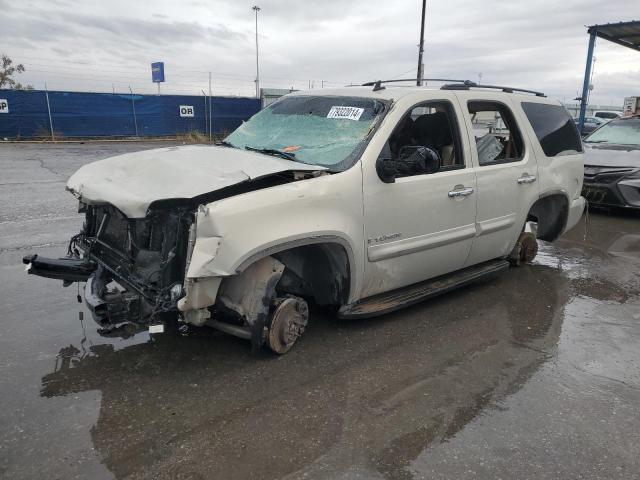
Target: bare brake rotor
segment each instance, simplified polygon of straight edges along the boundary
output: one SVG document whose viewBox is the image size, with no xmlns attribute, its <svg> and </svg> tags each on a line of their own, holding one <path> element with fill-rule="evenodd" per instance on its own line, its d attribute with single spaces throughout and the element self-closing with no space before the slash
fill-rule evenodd
<svg viewBox="0 0 640 480">
<path fill-rule="evenodd" d="M 283 354 L 290 350 L 298 338 L 303 334 L 308 322 L 308 308 L 307 304 L 303 299 L 295 297 L 288 297 L 276 300 L 276 306 L 271 316 L 270 326 L 268 331 L 267 342 L 268 346 L 277 354 Z"/>
<path fill-rule="evenodd" d="M 508 258 L 509 262 L 514 266 L 517 266 L 524 262 L 531 263 L 537 254 L 538 250 L 538 245 L 536 237 L 532 232 L 522 232 L 519 237 L 513 250 Z"/>
</svg>

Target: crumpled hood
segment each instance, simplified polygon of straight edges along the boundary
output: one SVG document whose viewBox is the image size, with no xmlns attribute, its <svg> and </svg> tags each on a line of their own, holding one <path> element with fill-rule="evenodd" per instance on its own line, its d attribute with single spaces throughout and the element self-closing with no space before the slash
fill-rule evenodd
<svg viewBox="0 0 640 480">
<path fill-rule="evenodd" d="M 640 168 L 640 148 L 636 146 L 608 144 L 596 144 L 590 145 L 585 142 L 584 163 L 587 166 L 612 167 L 631 167 Z"/>
<path fill-rule="evenodd" d="M 122 211 L 127 217 L 134 218 L 144 217 L 150 204 L 154 201 L 168 199 L 189 199 L 240 183 L 283 171 L 310 171 L 325 170 L 320 166 L 310 165 L 235 148 L 203 145 L 191 145 L 156 149 L 124 154 L 85 165 L 69 178 L 66 188 L 82 201 L 89 203 L 110 203 Z"/>
</svg>

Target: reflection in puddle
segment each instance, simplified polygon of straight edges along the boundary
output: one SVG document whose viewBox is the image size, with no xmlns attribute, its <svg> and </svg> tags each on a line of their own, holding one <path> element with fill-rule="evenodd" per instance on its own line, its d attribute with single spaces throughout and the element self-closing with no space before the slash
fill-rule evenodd
<svg viewBox="0 0 640 480">
<path fill-rule="evenodd" d="M 608 254 L 639 259 L 640 259 L 640 235 L 636 234 L 626 234 L 619 237 L 614 241 L 611 244 L 607 250 Z"/>
<path fill-rule="evenodd" d="M 634 426 L 630 427 L 631 438 L 624 439 L 624 429 L 637 424 L 638 418 L 637 405 L 640 398 L 636 390 L 640 384 L 640 355 L 636 346 L 640 324 L 632 320 L 633 312 L 640 312 L 639 298 L 621 305 L 581 296 L 570 299 L 565 307 L 561 334 L 553 355 L 533 370 L 526 382 L 509 394 L 486 406 L 479 415 L 475 415 L 455 436 L 444 443 L 436 442 L 422 451 L 403 470 L 404 476 L 395 475 L 386 478 L 455 478 L 460 480 L 483 478 L 635 478 L 637 470 L 631 458 L 638 458 Z"/>
<path fill-rule="evenodd" d="M 325 478 L 355 465 L 387 478 L 405 478 L 408 464 L 430 445 L 448 441 L 480 414 L 499 407 L 501 399 L 519 390 L 536 370 L 554 354 L 569 293 L 567 277 L 543 265 L 509 270 L 497 278 L 381 319 L 342 323 L 315 312 L 315 321 L 301 345 L 285 357 L 250 357 L 245 344 L 223 335 L 206 334 L 135 344 L 116 350 L 112 344 L 91 345 L 85 353 L 72 346 L 62 350 L 56 370 L 42 379 L 42 396 L 49 397 L 90 390 L 102 391 L 100 415 L 90 436 L 104 463 L 119 478 L 148 471 L 180 473 L 180 465 L 191 465 L 183 474 L 208 478 L 247 478 L 261 471 L 262 478 L 276 478 L 295 472 Z"/>
<path fill-rule="evenodd" d="M 638 268 L 620 269 L 623 254 L 635 257 L 637 241 L 625 231 L 607 232 L 596 229 L 575 229 L 555 245 L 543 244 L 534 265 L 510 270 L 494 278 L 397 313 L 372 320 L 342 322 L 315 311 L 307 334 L 287 357 L 251 356 L 245 342 L 204 329 L 182 338 L 137 336 L 124 342 L 62 348 L 54 372 L 43 377 L 41 395 L 47 398 L 94 390 L 102 392 L 99 419 L 91 431 L 92 441 L 107 468 L 118 478 L 145 476 L 156 478 L 278 478 L 282 477 L 329 478 L 343 477 L 405 479 L 453 468 L 451 478 L 461 478 L 458 468 L 465 463 L 455 452 L 477 448 L 482 462 L 482 441 L 507 451 L 513 439 L 504 432 L 536 432 L 536 425 L 529 422 L 556 418 L 546 403 L 554 395 L 574 400 L 589 389 L 579 375 L 620 382 L 627 380 L 629 359 L 615 350 L 620 345 L 627 347 L 634 337 L 625 338 L 623 333 L 637 313 Z M 593 338 L 598 338 L 606 355 L 595 358 L 592 350 Z M 607 218 L 594 217 L 593 224 L 607 224 Z"/>
</svg>

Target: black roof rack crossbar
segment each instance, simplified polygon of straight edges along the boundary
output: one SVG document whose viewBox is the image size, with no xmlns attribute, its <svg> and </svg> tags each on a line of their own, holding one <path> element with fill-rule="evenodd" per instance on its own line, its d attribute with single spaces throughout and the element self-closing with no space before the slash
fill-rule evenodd
<svg viewBox="0 0 640 480">
<path fill-rule="evenodd" d="M 416 78 L 412 78 L 408 79 L 398 79 L 384 80 L 380 80 L 364 83 L 360 86 L 373 86 L 382 84 L 387 83 L 412 82 L 416 82 Z M 464 83 L 469 81 L 467 80 L 447 79 L 429 78 L 424 78 L 420 81 L 428 82 L 426 81 L 443 82 L 447 82 Z"/>
<path fill-rule="evenodd" d="M 478 84 L 470 80 L 431 78 L 423 78 L 422 81 L 426 82 L 430 81 L 435 82 L 449 82 L 442 86 L 441 89 L 446 90 L 468 90 L 471 88 L 481 88 L 502 90 L 503 92 L 510 93 L 516 92 L 529 93 L 539 97 L 547 97 L 544 93 L 536 91 L 512 87 Z M 402 79 L 380 80 L 364 83 L 361 86 L 373 86 L 375 91 L 385 89 L 381 84 L 388 83 L 413 82 L 417 80 L 414 78 L 410 79 Z"/>
<path fill-rule="evenodd" d="M 468 81 L 461 85 L 456 83 L 443 85 L 440 89 L 447 90 L 468 90 L 471 88 L 481 88 L 502 90 L 503 92 L 510 93 L 516 92 L 529 93 L 539 97 L 546 97 L 545 93 L 520 88 L 510 87 L 491 85 L 477 84 L 474 82 L 468 82 Z"/>
</svg>

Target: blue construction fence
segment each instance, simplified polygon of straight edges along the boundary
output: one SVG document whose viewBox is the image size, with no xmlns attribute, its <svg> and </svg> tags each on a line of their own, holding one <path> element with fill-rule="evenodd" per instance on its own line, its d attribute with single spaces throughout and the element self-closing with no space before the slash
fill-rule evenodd
<svg viewBox="0 0 640 480">
<path fill-rule="evenodd" d="M 121 94 L 54 91 L 48 91 L 48 97 L 54 134 L 60 137 L 124 137 L 147 136 L 170 136 L 197 131 L 203 133 L 209 132 L 208 98 L 204 96 Z M 23 139 L 47 137 L 51 134 L 46 92 L 41 90 L 0 90 L 0 138 Z M 213 97 L 211 99 L 211 130 L 213 134 L 223 134 L 231 131 L 261 109 L 260 99 L 240 97 Z"/>
</svg>

